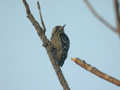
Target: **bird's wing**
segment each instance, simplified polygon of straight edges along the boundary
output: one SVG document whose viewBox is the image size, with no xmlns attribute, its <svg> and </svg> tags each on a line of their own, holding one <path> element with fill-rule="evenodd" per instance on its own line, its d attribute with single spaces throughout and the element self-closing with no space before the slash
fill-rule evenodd
<svg viewBox="0 0 120 90">
<path fill-rule="evenodd" d="M 66 34 L 63 33 L 61 34 L 60 35 L 62 43 L 62 48 L 67 51 L 68 51 L 69 47 L 70 47 L 70 43 L 69 39 Z"/>
</svg>

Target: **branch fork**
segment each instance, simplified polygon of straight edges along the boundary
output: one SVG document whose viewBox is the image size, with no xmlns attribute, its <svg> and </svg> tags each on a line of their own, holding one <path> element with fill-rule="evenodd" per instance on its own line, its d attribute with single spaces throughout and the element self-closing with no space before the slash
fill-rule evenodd
<svg viewBox="0 0 120 90">
<path fill-rule="evenodd" d="M 47 52 L 51 62 L 58 78 L 60 83 L 64 90 L 70 90 L 70 89 L 66 80 L 65 79 L 60 67 L 59 66 L 57 62 L 57 58 L 55 54 L 56 52 L 57 51 L 53 50 L 53 46 L 47 38 L 46 34 L 45 36 L 46 29 L 42 15 L 39 2 L 37 2 L 37 7 L 39 11 L 41 23 L 42 25 L 41 27 L 40 25 L 35 19 L 30 10 L 28 3 L 27 4 L 26 0 L 23 0 L 23 3 L 26 9 L 27 16 L 30 21 L 33 25 L 38 34 L 38 35 L 42 41 L 43 42 L 43 46 L 44 46 Z"/>
</svg>

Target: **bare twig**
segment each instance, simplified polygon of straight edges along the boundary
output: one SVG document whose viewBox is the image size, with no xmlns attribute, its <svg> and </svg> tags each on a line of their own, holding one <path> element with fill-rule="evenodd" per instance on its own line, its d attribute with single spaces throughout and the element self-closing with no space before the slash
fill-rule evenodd
<svg viewBox="0 0 120 90">
<path fill-rule="evenodd" d="M 85 61 L 78 58 L 72 58 L 72 62 L 73 61 L 80 66 L 86 70 L 94 74 L 99 77 L 101 77 L 101 78 L 106 80 L 118 86 L 120 86 L 120 80 L 117 80 L 117 79 L 106 74 L 102 72 L 96 68 L 86 63 Z"/>
<path fill-rule="evenodd" d="M 35 29 L 37 32 L 39 36 L 42 41 L 45 48 L 47 52 L 49 57 L 54 69 L 59 80 L 61 85 L 62 85 L 63 89 L 66 90 L 70 90 L 69 85 L 68 87 L 67 81 L 66 81 L 62 72 L 59 66 L 58 66 L 56 54 L 55 55 L 56 52 L 53 48 L 53 46 L 47 38 L 45 34 L 45 29 L 46 31 L 44 24 L 41 25 L 43 25 L 43 29 L 35 19 L 30 10 L 28 3 L 27 4 L 26 0 L 23 0 L 24 5 L 26 9 L 27 16 L 28 18 L 35 28 Z M 40 16 L 41 18 L 41 22 L 43 22 L 42 15 L 43 14 L 39 14 L 42 16 Z M 40 10 L 39 4 L 38 6 L 39 10 Z"/>
<path fill-rule="evenodd" d="M 117 32 L 116 28 L 115 28 L 104 19 L 97 13 L 89 2 L 88 0 L 84 0 L 85 3 L 94 16 L 106 26 L 111 30 L 116 33 Z"/>
<path fill-rule="evenodd" d="M 117 28 L 118 33 L 120 36 L 120 21 L 119 8 L 119 4 L 118 0 L 113 0 L 114 2 L 115 12 L 116 16 Z"/>
<path fill-rule="evenodd" d="M 45 33 L 46 29 L 44 22 L 42 15 L 40 5 L 38 1 L 37 4 L 40 16 L 41 22 Z"/>
<path fill-rule="evenodd" d="M 119 27 L 120 22 L 119 9 L 119 5 L 118 0 L 113 0 L 114 2 L 115 11 L 117 24 Z"/>
</svg>

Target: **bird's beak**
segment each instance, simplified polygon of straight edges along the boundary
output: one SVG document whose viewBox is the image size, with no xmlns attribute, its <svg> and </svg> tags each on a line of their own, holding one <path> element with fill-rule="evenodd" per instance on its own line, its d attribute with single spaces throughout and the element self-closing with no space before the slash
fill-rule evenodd
<svg viewBox="0 0 120 90">
<path fill-rule="evenodd" d="M 63 26 L 63 30 L 66 25 L 65 23 Z"/>
<path fill-rule="evenodd" d="M 63 31 L 66 25 L 65 23 L 62 27 L 62 29 Z"/>
</svg>

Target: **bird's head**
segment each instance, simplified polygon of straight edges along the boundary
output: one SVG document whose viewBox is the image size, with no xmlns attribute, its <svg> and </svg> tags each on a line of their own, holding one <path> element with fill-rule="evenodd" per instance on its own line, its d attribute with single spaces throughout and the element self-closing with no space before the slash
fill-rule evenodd
<svg viewBox="0 0 120 90">
<path fill-rule="evenodd" d="M 62 25 L 64 26 L 56 26 L 53 28 L 53 32 L 51 33 L 64 33 L 64 27 L 67 25 Z"/>
</svg>

